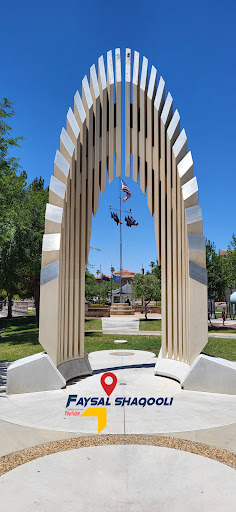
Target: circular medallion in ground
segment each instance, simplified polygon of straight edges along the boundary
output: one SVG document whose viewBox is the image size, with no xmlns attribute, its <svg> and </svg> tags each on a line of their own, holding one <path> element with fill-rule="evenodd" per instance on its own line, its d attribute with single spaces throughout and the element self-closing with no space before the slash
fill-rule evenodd
<svg viewBox="0 0 236 512">
<path fill-rule="evenodd" d="M 110 355 L 115 356 L 122 357 L 127 356 L 131 356 L 136 355 L 132 352 L 126 351 L 120 352 L 122 351 L 117 351 L 116 353 L 112 352 L 111 354 L 110 352 Z"/>
</svg>

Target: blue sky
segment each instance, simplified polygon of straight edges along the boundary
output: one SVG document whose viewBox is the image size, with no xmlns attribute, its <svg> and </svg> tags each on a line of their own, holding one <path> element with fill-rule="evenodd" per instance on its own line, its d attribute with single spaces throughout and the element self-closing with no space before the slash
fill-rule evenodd
<svg viewBox="0 0 236 512">
<path fill-rule="evenodd" d="M 188 149 L 192 151 L 195 172 L 199 185 L 199 201 L 202 206 L 204 222 L 204 234 L 216 243 L 217 249 L 227 247 L 235 228 L 236 169 L 235 144 L 236 97 L 235 92 L 236 73 L 235 32 L 236 6 L 234 1 L 154 1 L 86 2 L 58 0 L 35 2 L 13 0 L 1 4 L 1 60 L 0 99 L 4 96 L 15 102 L 14 134 L 25 136 L 21 150 L 17 153 L 30 181 L 35 177 L 42 175 L 47 185 L 53 170 L 53 163 L 56 150 L 59 146 L 59 137 L 69 106 L 73 106 L 73 98 L 77 88 L 80 92 L 82 79 L 101 54 L 117 47 L 121 47 L 123 62 L 126 46 L 146 56 L 166 82 L 166 91 L 170 91 L 174 99 L 174 108 L 178 108 L 181 119 L 181 128 L 185 128 L 188 139 Z M 154 237 L 153 222 L 148 210 L 146 201 L 137 185 L 127 178 L 133 197 L 125 203 L 139 223 L 138 228 L 123 228 L 124 242 L 123 268 L 139 271 L 143 262 L 146 271 L 150 262 L 157 257 Z M 115 180 L 113 184 L 109 185 L 101 199 L 97 215 L 93 222 L 91 245 L 100 248 L 101 252 L 91 251 L 89 260 L 94 266 L 94 272 L 101 264 L 103 273 L 109 273 L 111 262 L 117 271 L 119 267 L 119 244 L 118 229 L 109 216 L 109 204 L 118 206 L 119 181 Z"/>
</svg>

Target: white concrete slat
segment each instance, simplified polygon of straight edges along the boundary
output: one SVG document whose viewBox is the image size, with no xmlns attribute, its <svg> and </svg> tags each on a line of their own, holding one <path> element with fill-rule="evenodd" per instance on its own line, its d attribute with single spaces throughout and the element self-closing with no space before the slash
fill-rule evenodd
<svg viewBox="0 0 236 512">
<path fill-rule="evenodd" d="M 59 300 L 58 313 L 59 311 L 58 320 L 59 350 L 58 359 L 57 363 L 59 364 L 63 361 L 66 356 L 65 351 L 64 329 L 66 304 L 65 303 L 65 265 L 66 243 L 66 236 L 65 232 L 66 222 L 66 207 L 63 212 L 62 225 L 62 238 L 61 249 L 59 257 L 59 270 L 60 268 L 59 277 Z"/>
<path fill-rule="evenodd" d="M 43 236 L 42 249 L 42 267 L 44 267 L 58 260 L 61 242 L 61 233 L 56 233 L 54 234 L 44 234 Z"/>
<path fill-rule="evenodd" d="M 156 78 L 157 72 L 156 68 L 152 65 L 150 76 L 147 94 L 147 149 L 146 156 L 147 168 L 147 172 L 148 206 L 151 216 L 153 215 L 154 211 L 154 183 L 153 160 L 153 144 L 154 142 L 153 137 L 154 117 L 154 113 L 153 109 L 156 90 Z"/>
<path fill-rule="evenodd" d="M 139 53 L 135 51 L 134 54 L 133 68 L 132 91 L 133 98 L 132 109 L 132 143 L 133 165 L 133 181 L 138 184 L 139 166 Z"/>
<path fill-rule="evenodd" d="M 72 329 L 72 346 L 73 358 L 78 357 L 78 352 L 79 338 L 78 334 L 79 328 L 79 230 L 80 208 L 80 183 L 81 179 L 80 172 L 80 129 L 73 112 L 71 108 L 70 108 L 67 115 L 67 131 L 75 147 L 75 171 L 72 186 L 73 193 L 72 198 L 72 213 L 74 226 L 73 235 L 74 239 L 73 248 L 71 246 L 70 261 L 70 265 L 73 270 L 73 276 L 70 272 L 70 300 L 72 304 L 73 315 L 70 321 L 73 327 Z M 73 286 L 71 286 L 71 281 L 73 278 Z"/>
<path fill-rule="evenodd" d="M 69 174 L 70 166 L 68 162 L 64 156 L 57 150 L 56 153 L 54 161 L 54 175 L 57 179 L 61 181 L 66 185 L 67 183 L 67 179 Z"/>
<path fill-rule="evenodd" d="M 180 344 L 182 346 L 183 331 L 182 300 L 182 246 L 181 242 L 182 220 L 182 207 L 181 202 L 182 198 L 177 167 L 178 163 L 183 159 L 187 152 L 187 139 L 185 130 L 182 130 L 173 147 L 172 158 L 172 173 L 173 195 L 173 201 L 172 205 L 173 209 L 173 227 L 172 231 L 173 243 L 173 303 L 174 335 L 173 339 L 174 351 L 174 356 L 175 358 L 179 357 L 179 350 L 182 355 L 182 348 L 180 349 Z"/>
<path fill-rule="evenodd" d="M 168 357 L 171 358 L 173 354 L 173 297 L 172 293 L 173 289 L 173 278 L 172 271 L 173 259 L 172 236 L 172 184 L 171 180 L 172 176 L 172 147 L 180 133 L 180 117 L 177 109 L 174 114 L 167 130 L 166 137 L 166 193 L 167 197 L 166 214 L 166 223 L 167 239 L 166 243 L 167 251 L 167 337 Z"/>
<path fill-rule="evenodd" d="M 108 117 L 109 121 L 108 148 L 108 173 L 109 183 L 113 182 L 114 176 L 114 164 L 115 142 L 114 116 L 114 71 L 113 64 L 112 51 L 110 50 L 107 54 L 107 80 L 108 102 Z"/>
<path fill-rule="evenodd" d="M 73 356 L 73 311 L 74 275 L 74 221 L 75 197 L 74 186 L 72 186 L 74 180 L 75 168 L 75 147 L 66 130 L 63 127 L 60 138 L 60 151 L 70 165 L 70 172 L 67 185 L 66 204 L 67 215 L 66 216 L 66 241 L 65 266 L 65 293 L 66 297 L 65 306 L 66 306 L 65 313 L 65 343 L 67 338 L 68 355 L 71 359 Z"/>
<path fill-rule="evenodd" d="M 82 82 L 82 99 L 84 107 L 86 113 L 87 135 L 87 185 L 86 189 L 87 197 L 87 226 L 86 249 L 86 262 L 88 259 L 92 225 L 93 196 L 93 167 L 94 157 L 93 134 L 94 129 L 93 116 L 94 118 L 93 109 L 93 101 L 89 85 L 87 76 L 85 76 Z"/>
<path fill-rule="evenodd" d="M 75 185 L 75 236 L 74 259 L 74 278 L 75 282 L 74 289 L 74 336 L 73 344 L 74 348 L 74 358 L 79 357 L 80 353 L 80 323 L 84 321 L 80 316 L 80 255 L 81 247 L 80 234 L 81 228 L 80 224 L 81 220 L 81 156 L 80 133 L 77 140 L 77 158 L 76 162 Z"/>
<path fill-rule="evenodd" d="M 140 169 L 140 186 L 141 190 L 145 195 L 146 191 L 146 132 L 147 108 L 147 98 L 148 76 L 148 59 L 143 56 L 142 67 L 140 85 L 140 121 L 139 144 Z"/>
<path fill-rule="evenodd" d="M 161 76 L 158 86 L 154 103 L 154 136 L 153 159 L 154 181 L 154 223 L 157 251 L 159 263 L 161 258 L 161 254 L 160 227 L 160 219 L 161 215 L 160 208 L 160 117 L 165 101 L 165 82 Z"/>
<path fill-rule="evenodd" d="M 85 276 L 86 254 L 87 226 L 87 204 L 86 189 L 87 167 L 87 136 L 86 115 L 81 98 L 78 91 L 75 96 L 74 109 L 74 113 L 80 129 L 81 145 L 81 156 L 80 160 L 81 164 L 80 171 L 80 225 L 79 233 L 80 235 L 79 248 L 80 253 L 79 258 L 79 353 L 80 357 L 84 357 L 84 323 L 85 303 L 84 299 L 85 295 Z"/>
<path fill-rule="evenodd" d="M 131 49 L 127 48 L 126 49 L 125 74 L 125 176 L 130 178 L 130 170 L 131 148 L 131 128 L 130 124 L 131 114 Z"/>
<path fill-rule="evenodd" d="M 191 281 L 190 283 L 188 263 L 189 259 L 188 236 L 189 232 L 194 234 L 197 232 L 202 232 L 202 217 L 200 205 L 196 204 L 185 209 L 185 203 L 183 199 L 183 208 L 186 221 L 185 228 L 185 259 L 187 263 L 185 269 L 185 277 L 186 299 L 186 343 L 183 348 L 183 359 L 189 362 L 191 357 L 191 321 L 190 316 L 191 312 L 190 299 L 192 292 Z M 187 196 L 186 200 L 192 203 L 191 191 L 191 187 L 189 187 L 188 183 L 194 183 L 196 186 L 196 180 L 195 183 L 191 179 L 184 185 L 187 185 L 187 188 L 183 187 Z M 193 202 L 197 203 L 198 199 L 198 195 L 196 198 L 196 193 L 198 194 L 198 190 L 194 189 L 192 190 L 193 194 Z M 197 309 L 199 304 L 196 304 Z"/>
<path fill-rule="evenodd" d="M 87 157 L 86 153 L 87 141 L 87 133 L 86 120 L 83 124 L 81 132 L 83 133 L 83 141 L 81 157 L 81 193 L 80 220 L 80 259 L 79 292 L 79 353 L 80 357 L 84 357 L 84 329 L 85 307 L 85 266 L 87 262 L 86 260 L 87 224 L 87 205 L 86 186 L 87 164 Z"/>
<path fill-rule="evenodd" d="M 94 63 L 90 70 L 90 89 L 93 101 L 94 125 L 94 160 L 93 183 L 93 213 L 95 217 L 97 210 L 99 202 L 99 193 L 100 171 L 100 162 L 101 158 L 100 151 L 100 118 L 101 112 L 100 93 L 97 75 Z"/>
<path fill-rule="evenodd" d="M 46 207 L 45 218 L 45 234 L 56 233 L 61 233 L 62 222 L 63 212 L 63 208 L 47 203 Z"/>
<path fill-rule="evenodd" d="M 104 61 L 103 56 L 102 55 L 98 60 L 98 77 L 100 93 L 101 109 L 101 181 L 100 185 L 101 189 L 101 194 L 103 194 L 106 188 L 106 181 L 107 159 L 107 115 L 108 115 L 107 111 L 108 103 L 107 82 Z"/>
<path fill-rule="evenodd" d="M 166 222 L 166 150 L 166 131 L 171 120 L 173 108 L 172 106 L 173 102 L 172 96 L 168 93 L 161 115 L 160 122 L 160 175 L 161 185 L 160 208 L 161 217 L 160 220 L 161 242 L 160 260 L 161 266 L 161 284 L 162 306 L 162 352 L 164 358 L 167 353 L 167 272 L 166 249 L 167 234 L 166 231 L 167 227 Z"/>
<path fill-rule="evenodd" d="M 121 83 L 122 78 L 121 73 L 121 60 L 120 49 L 116 47 L 115 52 L 115 75 L 116 97 L 116 106 L 115 104 L 116 112 L 116 177 L 121 177 L 121 151 L 122 147 L 121 138 Z"/>
<path fill-rule="evenodd" d="M 188 358 L 187 352 L 188 338 L 188 307 L 187 294 L 188 266 L 188 252 L 187 241 L 186 220 L 183 200 L 181 200 L 182 220 L 181 234 L 182 254 L 182 300 L 183 322 L 183 327 L 182 344 L 180 343 L 180 354 L 182 352 L 182 360 L 187 362 Z M 193 177 L 193 164 L 191 152 L 188 152 L 186 156 L 181 160 L 177 166 L 177 175 L 179 176 L 179 180 L 181 191 L 180 193 L 182 198 L 182 186 Z"/>
</svg>

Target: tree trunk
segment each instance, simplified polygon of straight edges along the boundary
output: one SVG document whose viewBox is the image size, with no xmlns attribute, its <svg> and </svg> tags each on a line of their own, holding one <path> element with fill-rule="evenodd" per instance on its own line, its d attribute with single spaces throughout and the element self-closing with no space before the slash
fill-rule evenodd
<svg viewBox="0 0 236 512">
<path fill-rule="evenodd" d="M 8 313 L 7 318 L 10 319 L 12 318 L 12 295 L 10 295 L 12 294 L 8 295 Z"/>
<path fill-rule="evenodd" d="M 36 311 L 36 327 L 39 327 L 39 312 L 40 294 L 40 282 L 38 278 L 36 281 L 35 279 L 34 290 L 34 296 Z"/>
<path fill-rule="evenodd" d="M 145 319 L 148 320 L 147 317 L 147 307 L 150 302 L 150 300 L 147 302 L 145 302 Z"/>
</svg>

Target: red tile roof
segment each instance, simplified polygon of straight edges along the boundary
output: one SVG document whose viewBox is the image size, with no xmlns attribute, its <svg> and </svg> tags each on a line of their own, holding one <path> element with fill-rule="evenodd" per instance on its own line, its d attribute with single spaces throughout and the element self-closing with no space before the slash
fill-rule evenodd
<svg viewBox="0 0 236 512">
<path fill-rule="evenodd" d="M 127 270 L 122 270 L 122 279 L 129 278 L 133 278 L 135 274 L 135 272 Z M 119 276 L 120 275 L 120 271 L 117 271 L 113 273 L 115 276 Z M 97 276 L 96 279 L 99 280 L 102 278 L 99 276 Z M 111 276 L 106 276 L 110 279 L 113 277 Z"/>
</svg>

